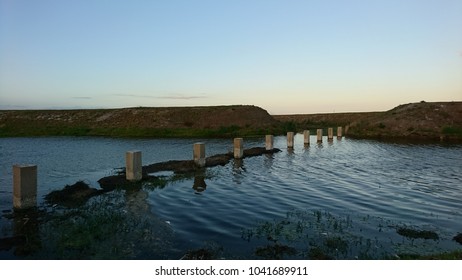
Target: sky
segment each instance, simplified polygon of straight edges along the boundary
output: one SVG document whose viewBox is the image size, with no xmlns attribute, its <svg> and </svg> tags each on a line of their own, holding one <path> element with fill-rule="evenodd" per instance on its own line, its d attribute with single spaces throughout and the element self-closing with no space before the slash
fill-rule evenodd
<svg viewBox="0 0 462 280">
<path fill-rule="evenodd" d="M 287 114 L 384 111 L 405 103 L 425 101 L 462 101 L 462 0 L 359 0 L 253 0 L 175 0 L 153 1 L 81 0 L 77 1 L 47 0 L 36 1 L 0 0 L 0 109 L 58 109 L 232 105 L 254 105 L 264 108 L 271 114 Z"/>
</svg>

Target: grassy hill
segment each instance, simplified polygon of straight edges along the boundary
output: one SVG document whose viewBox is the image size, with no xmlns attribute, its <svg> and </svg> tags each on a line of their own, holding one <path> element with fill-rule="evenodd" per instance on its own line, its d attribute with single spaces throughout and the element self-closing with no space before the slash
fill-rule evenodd
<svg viewBox="0 0 462 280">
<path fill-rule="evenodd" d="M 336 128 L 340 126 L 344 127 L 358 120 L 370 117 L 381 114 L 381 112 L 368 112 L 364 113 L 333 113 L 311 114 L 304 114 L 282 115 L 273 115 L 274 118 L 281 123 L 285 124 L 286 127 L 292 127 L 292 130 L 300 132 L 304 130 L 311 130 L 313 131 L 320 128 L 324 128 L 331 127 Z"/>
<path fill-rule="evenodd" d="M 182 107 L 147 108 L 147 107 L 117 109 L 82 110 L 30 110 L 0 111 L 0 137 L 25 136 L 93 136 L 130 137 L 228 137 L 240 135 L 246 136 L 256 134 L 264 134 L 268 132 L 274 132 L 278 127 L 278 123 L 264 110 L 255 106 L 242 106 Z"/>
<path fill-rule="evenodd" d="M 401 105 L 391 110 L 359 119 L 351 123 L 348 133 L 349 136 L 364 138 L 394 138 L 409 139 L 462 141 L 462 102 L 421 102 Z"/>
<path fill-rule="evenodd" d="M 170 107 L 152 108 L 146 107 L 115 109 L 83 110 L 16 110 L 0 111 L 0 137 L 33 136 L 97 136 L 120 137 L 238 137 L 260 136 L 267 134 L 282 135 L 289 131 L 300 132 L 307 129 L 313 131 L 319 128 L 349 126 L 347 135 L 359 138 L 445 140 L 462 141 L 462 102 L 437 102 L 433 103 L 422 102 L 402 105 L 385 112 L 348 113 L 280 115 L 271 116 L 265 109 L 249 105 L 194 107 Z"/>
</svg>

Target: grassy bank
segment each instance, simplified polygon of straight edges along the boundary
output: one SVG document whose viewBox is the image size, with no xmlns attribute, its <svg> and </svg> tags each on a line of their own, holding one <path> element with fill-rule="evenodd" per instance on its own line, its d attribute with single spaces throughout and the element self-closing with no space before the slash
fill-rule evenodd
<svg viewBox="0 0 462 280">
<path fill-rule="evenodd" d="M 260 129 L 256 128 L 233 126 L 225 126 L 217 128 L 151 128 L 129 127 L 92 127 L 80 125 L 76 126 L 69 126 L 51 125 L 43 126 L 31 124 L 30 125 L 24 124 L 20 125 L 12 124 L 0 128 L 0 137 L 33 137 L 56 136 L 94 136 L 111 137 L 134 138 L 224 138 L 241 136 L 246 137 L 261 136 L 267 134 L 279 134 L 283 131 L 277 126 L 269 127 Z"/>
<path fill-rule="evenodd" d="M 78 136 L 131 137 L 140 138 L 221 138 L 263 136 L 267 134 L 282 135 L 290 131 L 298 132 L 309 129 L 313 134 L 318 128 L 323 128 L 326 136 L 328 127 L 333 127 L 335 134 L 337 127 L 349 127 L 348 132 L 344 132 L 347 136 L 361 138 L 408 140 L 425 140 L 436 141 L 445 140 L 462 141 L 462 102 L 438 102 L 432 103 L 421 102 L 402 105 L 385 112 L 346 113 L 282 115 L 271 116 L 263 108 L 247 105 L 202 107 L 134 108 L 95 110 L 38 110 L 0 111 L 0 137 Z"/>
<path fill-rule="evenodd" d="M 263 109 L 253 106 L 214 106 L 212 107 L 186 107 L 164 108 L 133 108 L 98 110 L 34 110 L 12 111 L 0 111 L 0 137 L 29 137 L 52 136 L 95 136 L 118 137 L 143 137 L 158 138 L 189 137 L 193 138 L 200 137 L 214 137 L 257 136 L 272 133 L 280 133 L 281 126 Z"/>
</svg>

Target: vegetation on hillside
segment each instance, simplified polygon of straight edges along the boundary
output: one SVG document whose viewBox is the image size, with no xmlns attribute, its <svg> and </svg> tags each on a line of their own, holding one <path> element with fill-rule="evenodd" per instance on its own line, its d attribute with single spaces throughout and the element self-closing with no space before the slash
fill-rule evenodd
<svg viewBox="0 0 462 280">
<path fill-rule="evenodd" d="M 214 106 L 207 107 L 132 108 L 97 110 L 39 110 L 17 111 L 0 111 L 0 137 L 35 136 L 96 136 L 119 137 L 151 137 L 162 138 L 185 137 L 228 137 L 262 135 L 269 133 L 278 133 L 279 124 L 263 109 L 253 106 Z"/>
<path fill-rule="evenodd" d="M 419 103 L 404 104 L 385 112 L 279 115 L 270 116 L 264 109 L 251 105 L 196 107 L 137 108 L 86 110 L 34 110 L 0 111 L 0 137 L 73 136 L 135 137 L 158 138 L 221 138 L 262 136 L 266 134 L 282 135 L 289 131 L 298 132 L 309 129 L 314 133 L 316 129 L 332 127 L 349 127 L 344 131 L 347 136 L 360 138 L 446 140 L 462 141 L 462 102 L 446 102 L 428 103 L 423 101 Z"/>
<path fill-rule="evenodd" d="M 462 140 L 462 102 L 433 102 L 431 103 L 423 101 L 419 103 L 413 103 L 401 105 L 391 110 L 375 115 L 359 119 L 351 124 L 349 130 L 349 136 L 364 138 L 391 138 L 433 140 Z"/>
</svg>

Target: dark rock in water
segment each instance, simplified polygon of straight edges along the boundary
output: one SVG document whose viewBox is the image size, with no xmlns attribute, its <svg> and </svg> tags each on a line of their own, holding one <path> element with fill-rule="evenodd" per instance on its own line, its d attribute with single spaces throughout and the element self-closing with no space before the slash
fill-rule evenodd
<svg viewBox="0 0 462 280">
<path fill-rule="evenodd" d="M 90 198 L 101 193 L 102 191 L 91 187 L 87 184 L 81 181 L 79 181 L 72 185 L 67 185 L 61 190 L 53 191 L 44 197 L 46 201 L 51 204 L 58 204 L 66 206 L 76 206 L 83 203 Z"/>
<path fill-rule="evenodd" d="M 412 239 L 429 239 L 438 240 L 439 238 L 438 234 L 436 232 L 424 230 L 417 230 L 406 228 L 398 228 L 397 231 L 398 234 Z"/>
<path fill-rule="evenodd" d="M 173 171 L 177 173 L 185 173 L 192 172 L 198 169 L 199 169 L 199 167 L 195 165 L 194 161 L 192 160 L 172 160 L 170 161 L 157 163 L 153 164 L 143 167 L 143 172 L 150 173 L 152 173 L 162 171 Z"/>
<path fill-rule="evenodd" d="M 206 161 L 205 166 L 208 167 L 212 167 L 220 165 L 223 166 L 229 163 L 229 161 L 233 158 L 233 154 L 232 153 L 228 153 L 226 154 L 220 154 L 212 156 L 206 158 Z"/>
<path fill-rule="evenodd" d="M 127 180 L 125 175 L 112 175 L 114 176 L 110 176 L 104 177 L 98 180 L 98 182 L 103 190 L 107 191 L 111 191 L 119 187 L 121 187 L 126 185 L 130 182 Z"/>
<path fill-rule="evenodd" d="M 252 148 L 244 150 L 244 158 L 248 157 L 259 156 L 265 154 L 272 154 L 277 152 L 281 152 L 281 150 L 276 148 L 270 150 L 266 150 L 266 148 L 262 147 L 256 147 Z"/>
<path fill-rule="evenodd" d="M 460 233 L 454 237 L 453 240 L 457 242 L 462 245 L 462 233 Z"/>
<path fill-rule="evenodd" d="M 0 251 L 4 250 L 7 251 L 14 247 L 19 246 L 25 244 L 27 240 L 25 236 L 21 235 L 19 236 L 8 237 L 4 238 L 0 238 Z"/>
<path fill-rule="evenodd" d="M 152 173 L 162 171 L 172 171 L 176 173 L 189 173 L 197 171 L 201 168 L 195 164 L 193 160 L 172 160 L 170 161 L 157 163 L 153 164 L 143 167 L 143 173 Z M 228 153 L 224 154 L 220 154 L 208 157 L 206 159 L 205 167 L 223 166 L 229 163 L 229 162 L 233 157 L 233 153 Z M 278 149 L 267 150 L 262 147 L 249 148 L 251 149 L 244 150 L 244 158 L 249 157 L 255 156 L 259 156 L 265 154 L 270 154 L 282 151 Z"/>
</svg>

